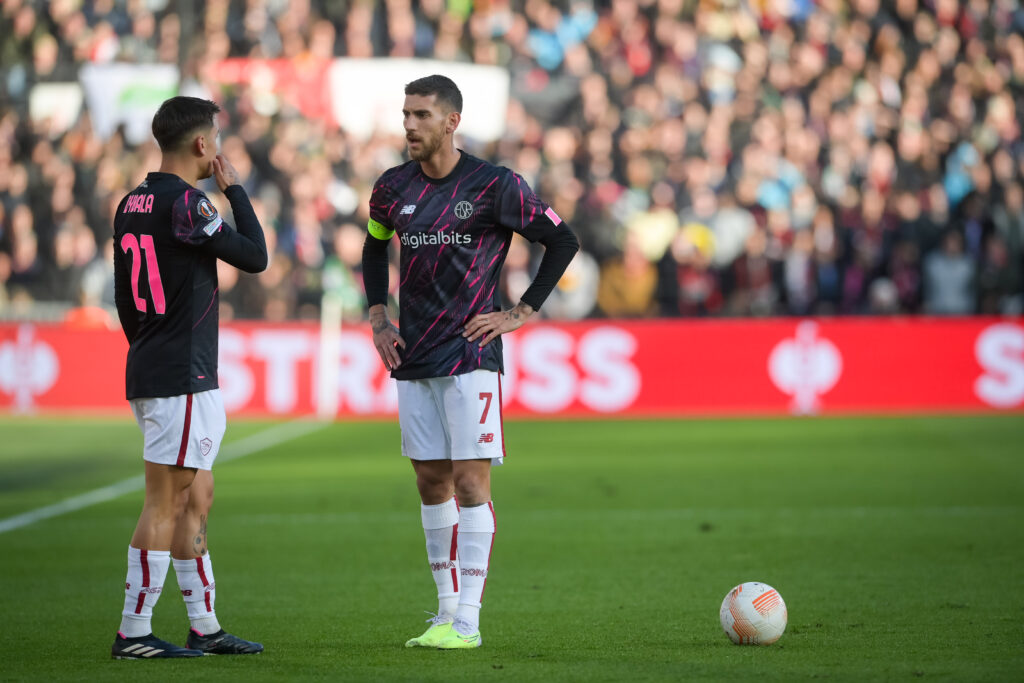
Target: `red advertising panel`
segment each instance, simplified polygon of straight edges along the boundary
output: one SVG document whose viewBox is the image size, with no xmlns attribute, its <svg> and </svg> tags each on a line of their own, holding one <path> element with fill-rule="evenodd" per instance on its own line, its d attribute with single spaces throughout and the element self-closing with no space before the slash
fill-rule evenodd
<svg viewBox="0 0 1024 683">
<path fill-rule="evenodd" d="M 1024 323 L 1017 319 L 850 318 L 801 320 L 617 321 L 530 324 L 505 338 L 506 374 L 502 383 L 506 415 L 614 415 L 659 416 L 1024 410 Z M 233 414 L 294 416 L 324 413 L 345 417 L 394 415 L 396 408 L 394 383 L 383 370 L 366 326 L 347 327 L 325 345 L 316 325 L 251 323 L 223 325 L 220 341 L 220 384 L 228 410 Z M 70 329 L 59 325 L 0 324 L 0 412 L 124 411 L 123 386 L 125 342 L 120 332 Z"/>
</svg>

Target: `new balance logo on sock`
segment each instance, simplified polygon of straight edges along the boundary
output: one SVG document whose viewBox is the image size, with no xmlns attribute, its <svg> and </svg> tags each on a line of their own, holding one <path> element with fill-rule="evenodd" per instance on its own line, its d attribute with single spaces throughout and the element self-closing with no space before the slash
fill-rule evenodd
<svg viewBox="0 0 1024 683">
<path fill-rule="evenodd" d="M 456 565 L 455 565 L 454 561 L 448 560 L 449 561 L 438 562 L 434 562 L 430 563 L 431 569 L 434 572 L 443 570 L 454 569 Z"/>
<path fill-rule="evenodd" d="M 486 568 L 462 568 L 461 571 L 462 576 L 473 576 L 482 578 L 486 578 L 488 573 Z"/>
<path fill-rule="evenodd" d="M 478 443 L 492 443 L 494 439 L 494 433 L 488 433 L 486 434 L 481 434 Z"/>
<path fill-rule="evenodd" d="M 139 593 L 154 594 L 160 594 L 162 590 L 162 587 L 145 587 L 140 589 Z"/>
</svg>

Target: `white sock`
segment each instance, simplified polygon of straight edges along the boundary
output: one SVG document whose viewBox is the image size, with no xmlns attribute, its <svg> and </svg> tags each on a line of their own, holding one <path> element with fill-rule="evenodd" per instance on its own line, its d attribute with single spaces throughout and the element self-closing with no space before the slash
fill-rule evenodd
<svg viewBox="0 0 1024 683">
<path fill-rule="evenodd" d="M 219 632 L 220 627 L 214 611 L 215 595 L 215 584 L 210 555 L 208 553 L 200 557 L 189 559 L 173 559 L 175 574 L 186 606 L 191 628 L 202 635 Z"/>
<path fill-rule="evenodd" d="M 129 546 L 127 557 L 127 569 L 124 607 L 119 631 L 125 637 L 137 637 L 147 635 L 152 632 L 151 624 L 153 609 L 160 596 L 170 561 L 170 552 L 139 549 Z"/>
<path fill-rule="evenodd" d="M 457 533 L 459 518 L 458 507 L 454 498 L 437 505 L 421 505 L 421 518 L 425 536 L 428 559 L 438 594 L 438 617 L 454 617 L 458 606 L 459 594 L 459 565 L 457 549 Z"/>
<path fill-rule="evenodd" d="M 482 505 L 470 507 L 463 506 L 460 510 L 457 540 L 462 583 L 455 623 L 455 627 L 466 636 L 479 630 L 479 614 L 488 571 L 489 562 L 496 525 L 493 503 L 489 502 Z"/>
</svg>

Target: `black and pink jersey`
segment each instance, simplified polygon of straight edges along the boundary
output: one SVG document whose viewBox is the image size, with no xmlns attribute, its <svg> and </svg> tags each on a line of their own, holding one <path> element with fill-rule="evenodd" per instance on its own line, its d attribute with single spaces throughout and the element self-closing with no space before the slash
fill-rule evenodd
<svg viewBox="0 0 1024 683">
<path fill-rule="evenodd" d="M 478 340 L 469 343 L 462 336 L 465 324 L 476 315 L 500 310 L 499 276 L 514 230 L 533 242 L 547 240 L 553 232 L 568 230 L 554 211 L 536 196 L 524 179 L 507 168 L 496 166 L 462 151 L 460 160 L 448 177 L 436 179 L 423 175 L 419 162 L 411 161 L 386 171 L 375 184 L 370 202 L 369 234 L 378 240 L 388 240 L 396 234 L 401 244 L 399 296 L 399 331 L 406 343 L 400 367 L 392 373 L 395 379 L 416 379 L 461 374 L 480 369 L 503 370 L 501 338 L 480 349 Z M 535 303 L 524 296 L 523 301 L 539 309 L 542 299 Z"/>
<path fill-rule="evenodd" d="M 206 195 L 174 174 L 152 173 L 120 202 L 114 220 L 115 301 L 122 327 L 130 345 L 126 365 L 126 394 L 128 399 L 162 397 L 195 393 L 217 388 L 218 332 L 218 285 L 216 263 L 218 258 L 249 272 L 259 272 L 267 266 L 267 253 L 263 232 L 242 186 L 233 184 L 226 192 L 239 228 L 237 232 L 226 225 Z"/>
</svg>

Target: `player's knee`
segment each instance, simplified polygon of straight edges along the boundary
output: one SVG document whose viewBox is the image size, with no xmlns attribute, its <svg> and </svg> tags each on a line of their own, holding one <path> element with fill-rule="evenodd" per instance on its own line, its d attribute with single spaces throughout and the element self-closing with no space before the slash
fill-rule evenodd
<svg viewBox="0 0 1024 683">
<path fill-rule="evenodd" d="M 190 493 L 189 504 L 189 512 L 195 514 L 207 514 L 212 506 L 214 498 L 214 483 L 212 475 L 207 471 L 199 472 L 189 488 Z"/>
<path fill-rule="evenodd" d="M 468 506 L 479 505 L 490 501 L 490 493 L 489 478 L 475 473 L 462 473 L 455 479 L 455 494 L 461 504 Z"/>
<path fill-rule="evenodd" d="M 207 515 L 212 507 L 214 496 L 212 487 L 206 488 L 193 489 L 189 495 L 187 508 L 189 513 L 195 515 Z"/>
<path fill-rule="evenodd" d="M 190 489 L 183 489 L 174 495 L 170 511 L 171 516 L 176 520 L 180 518 L 188 508 L 191 500 Z"/>
<path fill-rule="evenodd" d="M 417 477 L 417 487 L 422 500 L 428 504 L 437 504 L 442 503 L 451 498 L 453 494 L 452 484 L 450 480 L 437 478 L 423 477 Z"/>
</svg>

